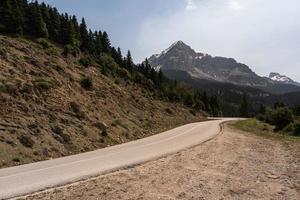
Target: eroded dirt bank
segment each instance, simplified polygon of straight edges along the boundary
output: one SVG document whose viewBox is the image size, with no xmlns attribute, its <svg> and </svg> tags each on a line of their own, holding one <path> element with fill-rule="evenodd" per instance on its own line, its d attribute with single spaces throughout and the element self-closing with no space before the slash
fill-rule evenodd
<svg viewBox="0 0 300 200">
<path fill-rule="evenodd" d="M 108 199 L 112 200 L 127 199 L 148 199 L 152 200 L 163 199 L 268 199 L 300 199 L 300 143 L 287 142 L 263 138 L 249 133 L 242 133 L 226 126 L 224 133 L 217 138 L 211 141 L 193 148 L 159 160 L 147 163 L 141 166 L 98 177 L 82 182 L 32 195 L 25 198 L 30 199 Z"/>
</svg>

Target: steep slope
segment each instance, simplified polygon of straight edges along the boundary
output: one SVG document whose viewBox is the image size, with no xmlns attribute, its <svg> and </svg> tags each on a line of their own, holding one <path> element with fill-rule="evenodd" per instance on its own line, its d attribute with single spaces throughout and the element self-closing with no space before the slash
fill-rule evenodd
<svg viewBox="0 0 300 200">
<path fill-rule="evenodd" d="M 231 83 L 236 85 L 245 86 L 249 86 L 258 88 L 274 93 L 283 93 L 287 92 L 300 91 L 300 87 L 296 86 L 293 84 L 283 84 L 279 82 L 271 80 L 271 79 L 259 76 L 250 69 L 247 65 L 239 63 L 231 58 L 217 57 L 213 57 L 207 54 L 199 53 L 195 52 L 192 48 L 181 41 L 178 41 L 171 45 L 168 49 L 164 51 L 160 54 L 152 55 L 149 59 L 150 64 L 156 69 L 160 69 L 166 73 L 171 70 L 182 71 L 186 71 L 194 78 L 211 81 L 215 81 L 225 83 Z"/>
<path fill-rule="evenodd" d="M 196 113 L 183 105 L 159 100 L 153 97 L 152 93 L 141 86 L 132 82 L 112 76 L 106 76 L 101 73 L 103 68 L 96 63 L 89 67 L 84 67 L 79 64 L 80 57 L 62 56 L 62 49 L 52 44 L 48 46 L 20 38 L 12 38 L 0 35 L 0 167 L 5 167 L 68 155 L 92 150 L 133 140 L 151 135 L 166 129 L 186 123 L 202 120 L 204 116 L 200 113 Z M 94 84 L 90 90 L 82 88 L 90 81 Z M 92 77 L 89 80 L 83 77 Z"/>
</svg>

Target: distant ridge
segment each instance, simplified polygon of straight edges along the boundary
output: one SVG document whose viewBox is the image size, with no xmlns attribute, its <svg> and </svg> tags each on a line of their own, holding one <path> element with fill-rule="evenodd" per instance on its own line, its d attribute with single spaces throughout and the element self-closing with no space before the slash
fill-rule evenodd
<svg viewBox="0 0 300 200">
<path fill-rule="evenodd" d="M 238 62 L 234 58 L 214 57 L 208 54 L 197 52 L 184 42 L 180 40 L 174 43 L 168 48 L 159 54 L 152 55 L 149 59 L 151 66 L 157 70 L 161 70 L 166 73 L 171 70 L 187 72 L 191 77 L 204 80 L 229 83 L 241 86 L 248 86 L 262 89 L 269 92 L 276 93 L 280 93 L 300 91 L 300 85 L 287 77 L 282 81 L 271 79 L 273 78 L 259 76 L 246 65 Z"/>
</svg>

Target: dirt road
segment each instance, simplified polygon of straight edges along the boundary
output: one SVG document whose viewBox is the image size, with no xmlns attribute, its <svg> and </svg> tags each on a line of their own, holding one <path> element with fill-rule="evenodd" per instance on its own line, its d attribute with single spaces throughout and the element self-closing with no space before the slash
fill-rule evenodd
<svg viewBox="0 0 300 200">
<path fill-rule="evenodd" d="M 300 143 L 286 142 L 262 138 L 253 134 L 243 133 L 232 129 L 226 126 L 224 133 L 215 139 L 206 143 L 159 160 L 150 162 L 140 166 L 111 174 L 97 177 L 86 181 L 63 187 L 54 189 L 27 197 L 27 199 L 70 199 L 74 200 L 85 199 L 89 200 L 100 199 L 118 200 L 123 199 L 141 199 L 154 200 L 161 199 L 165 200 L 178 199 L 252 199 L 300 199 Z"/>
</svg>

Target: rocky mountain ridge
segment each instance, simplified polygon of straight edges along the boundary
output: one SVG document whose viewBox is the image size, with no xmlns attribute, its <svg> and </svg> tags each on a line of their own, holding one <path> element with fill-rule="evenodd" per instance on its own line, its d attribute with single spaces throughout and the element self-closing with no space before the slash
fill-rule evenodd
<svg viewBox="0 0 300 200">
<path fill-rule="evenodd" d="M 229 83 L 242 86 L 248 86 L 263 89 L 267 91 L 271 91 L 276 93 L 299 91 L 300 89 L 297 84 L 291 84 L 290 88 L 290 82 L 284 82 L 285 85 L 279 85 L 283 83 L 276 81 L 266 77 L 262 77 L 258 75 L 254 72 L 246 65 L 238 62 L 232 58 L 218 57 L 220 56 L 214 57 L 208 54 L 199 53 L 194 50 L 182 41 L 178 41 L 173 43 L 169 48 L 163 51 L 159 54 L 153 54 L 149 59 L 149 63 L 157 70 L 168 71 L 172 70 L 189 72 L 187 73 L 193 78 L 211 81 L 215 81 L 220 82 Z M 278 90 L 276 89 L 278 86 Z"/>
</svg>

